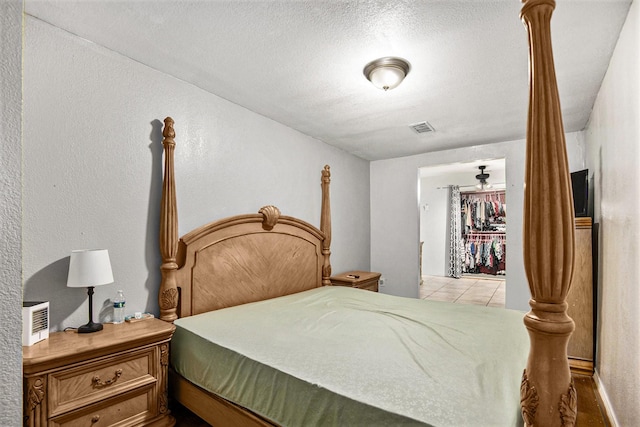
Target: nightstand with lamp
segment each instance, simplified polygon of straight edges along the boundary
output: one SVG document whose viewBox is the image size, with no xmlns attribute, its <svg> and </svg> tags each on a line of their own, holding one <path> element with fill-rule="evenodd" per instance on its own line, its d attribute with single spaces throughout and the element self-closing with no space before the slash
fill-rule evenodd
<svg viewBox="0 0 640 427">
<path fill-rule="evenodd" d="M 76 329 L 51 333 L 48 338 L 32 346 L 23 346 L 24 405 L 25 425 L 36 427 L 76 425 L 106 426 L 111 425 L 125 426 L 170 427 L 176 423 L 168 408 L 167 378 L 169 355 L 169 342 L 175 328 L 172 324 L 152 318 L 143 322 L 104 325 L 93 321 L 93 287 L 114 282 L 107 250 L 90 250 L 86 251 L 73 251 L 70 258 L 67 287 L 87 287 L 89 298 L 89 323 Z"/>
</svg>

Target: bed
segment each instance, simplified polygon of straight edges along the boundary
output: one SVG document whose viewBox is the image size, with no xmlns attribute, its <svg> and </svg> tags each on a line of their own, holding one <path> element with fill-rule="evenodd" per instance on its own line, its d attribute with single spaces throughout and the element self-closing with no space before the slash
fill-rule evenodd
<svg viewBox="0 0 640 427">
<path fill-rule="evenodd" d="M 173 119 L 167 117 L 164 129 L 165 165 L 161 211 L 160 247 L 162 280 L 159 291 L 160 319 L 177 324 L 171 348 L 171 396 L 214 426 L 276 425 L 509 425 L 574 426 L 577 401 L 566 356 L 567 344 L 574 327 L 566 312 L 566 298 L 573 272 L 573 207 L 564 136 L 552 55 L 549 23 L 555 2 L 551 0 L 524 0 L 521 17 L 529 33 L 530 95 L 526 156 L 523 255 L 531 296 L 531 311 L 524 316 L 513 311 L 479 307 L 453 307 L 446 303 L 412 300 L 330 285 L 331 223 L 329 188 L 331 174 L 328 165 L 321 172 L 322 200 L 320 228 L 297 218 L 283 215 L 276 206 L 263 206 L 258 213 L 230 217 L 204 225 L 178 238 L 174 163 L 175 135 Z"/>
</svg>

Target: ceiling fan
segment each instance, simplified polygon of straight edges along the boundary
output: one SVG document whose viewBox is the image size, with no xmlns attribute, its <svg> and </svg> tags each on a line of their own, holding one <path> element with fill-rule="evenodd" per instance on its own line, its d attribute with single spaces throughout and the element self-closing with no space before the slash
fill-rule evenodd
<svg viewBox="0 0 640 427">
<path fill-rule="evenodd" d="M 480 190 L 483 190 L 488 188 L 492 188 L 491 184 L 487 182 L 487 179 L 491 176 L 487 173 L 485 173 L 486 166 L 482 165 L 484 166 L 479 166 L 480 172 L 480 173 L 475 176 L 479 181 L 477 185 L 476 183 L 476 188 Z"/>
</svg>

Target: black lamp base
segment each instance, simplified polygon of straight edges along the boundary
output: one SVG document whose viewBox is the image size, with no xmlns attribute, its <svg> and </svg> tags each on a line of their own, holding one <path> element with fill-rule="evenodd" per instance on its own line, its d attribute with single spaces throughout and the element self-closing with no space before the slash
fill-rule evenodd
<svg viewBox="0 0 640 427">
<path fill-rule="evenodd" d="M 103 329 L 103 325 L 100 323 L 94 323 L 92 319 L 93 319 L 93 301 L 92 299 L 94 291 L 94 287 L 89 285 L 88 289 L 89 303 L 89 320 L 87 324 L 83 325 L 78 328 L 78 333 L 90 333 L 97 332 Z"/>
<path fill-rule="evenodd" d="M 97 332 L 103 329 L 103 325 L 100 323 L 95 323 L 91 321 L 91 322 L 88 323 L 79 327 L 78 326 L 77 332 L 80 333 L 90 333 Z"/>
</svg>

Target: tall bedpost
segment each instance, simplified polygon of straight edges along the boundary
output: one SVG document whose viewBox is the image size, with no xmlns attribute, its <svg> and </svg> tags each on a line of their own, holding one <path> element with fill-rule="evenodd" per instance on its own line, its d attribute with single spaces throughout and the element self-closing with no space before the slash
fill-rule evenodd
<svg viewBox="0 0 640 427">
<path fill-rule="evenodd" d="M 178 245 L 178 225 L 176 195 L 174 173 L 174 156 L 175 140 L 174 121 L 170 116 L 164 119 L 163 142 L 165 155 L 164 162 L 164 175 L 161 205 L 160 228 L 160 250 L 162 258 L 161 272 L 162 276 L 159 294 L 160 319 L 171 322 L 177 319 L 178 290 L 177 289 L 176 274 L 178 266 L 176 260 Z"/>
<path fill-rule="evenodd" d="M 322 192 L 321 219 L 320 229 L 324 234 L 325 238 L 322 244 L 322 252 L 324 259 L 322 270 L 322 285 L 327 286 L 331 285 L 330 279 L 331 273 L 330 255 L 331 235 L 331 220 L 330 197 L 330 180 L 331 175 L 329 165 L 325 165 L 322 174 L 321 182 Z"/>
<path fill-rule="evenodd" d="M 530 310 L 525 316 L 524 321 L 529 333 L 531 345 L 526 369 L 523 375 L 521 387 L 521 406 L 525 424 L 529 426 L 574 426 L 577 412 L 577 398 L 571 377 L 566 349 L 575 324 L 567 314 L 566 298 L 572 280 L 574 256 L 574 213 L 563 126 L 553 59 L 550 29 L 551 16 L 555 6 L 555 0 L 524 0 L 520 17 L 528 30 L 529 48 L 529 80 L 530 94 L 527 136 L 523 233 L 524 263 L 531 293 Z"/>
</svg>

